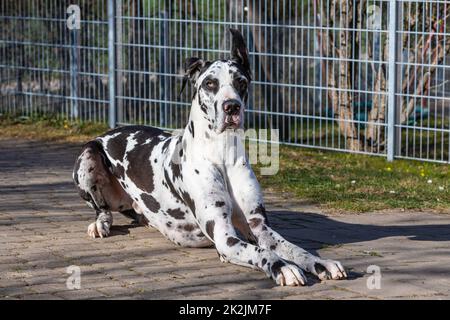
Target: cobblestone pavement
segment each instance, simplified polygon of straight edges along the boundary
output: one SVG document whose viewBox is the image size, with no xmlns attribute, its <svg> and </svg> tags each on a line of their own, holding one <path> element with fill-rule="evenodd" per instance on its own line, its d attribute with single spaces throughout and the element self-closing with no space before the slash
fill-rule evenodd
<svg viewBox="0 0 450 320">
<path fill-rule="evenodd" d="M 450 295 L 450 216 L 427 213 L 394 212 L 384 213 L 325 215 L 316 208 L 278 197 L 267 191 L 266 200 L 272 225 L 289 240 L 325 257 L 340 260 L 349 270 L 350 280 L 318 282 L 311 278 L 307 287 L 278 287 L 261 272 L 220 262 L 214 249 L 191 249 L 178 247 L 163 238 L 156 230 L 130 225 L 128 220 L 117 213 L 111 237 L 103 239 L 90 239 L 85 233 L 95 214 L 78 197 L 71 180 L 71 169 L 80 146 L 16 140 L 0 140 L 0 299 L 172 299 L 369 299 L 392 298 L 447 299 Z M 81 289 L 67 290 L 67 266 L 78 265 L 81 271 Z M 371 265 L 379 266 L 381 273 L 381 289 L 369 289 L 366 282 L 375 283 L 366 269 Z"/>
</svg>

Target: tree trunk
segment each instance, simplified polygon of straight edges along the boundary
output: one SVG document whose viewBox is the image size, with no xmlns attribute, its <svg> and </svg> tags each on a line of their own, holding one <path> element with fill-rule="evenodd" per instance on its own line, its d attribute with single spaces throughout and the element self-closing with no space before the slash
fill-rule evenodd
<svg viewBox="0 0 450 320">
<path fill-rule="evenodd" d="M 375 94 L 373 94 L 372 108 L 368 116 L 368 122 L 366 130 L 366 140 L 374 152 L 377 147 L 384 145 L 385 139 L 385 130 L 383 124 L 385 123 L 385 119 L 387 102 L 386 89 L 387 91 L 386 85 L 385 66 L 378 66 L 378 73 L 375 67 L 372 67 L 372 71 L 376 75 L 374 87 Z M 386 39 L 384 47 L 384 60 L 387 61 L 388 57 L 388 42 Z"/>
<path fill-rule="evenodd" d="M 359 138 L 353 120 L 353 97 L 351 92 L 352 88 L 351 63 L 348 60 L 352 58 L 351 37 L 349 29 L 351 28 L 353 17 L 353 9 L 351 0 L 339 0 L 339 10 L 340 15 L 339 22 L 339 37 L 340 43 L 338 49 L 330 31 L 326 37 L 322 37 L 328 46 L 327 50 L 329 57 L 340 57 L 340 61 L 329 61 L 328 85 L 334 89 L 329 89 L 329 93 L 334 113 L 337 117 L 336 121 L 338 122 L 340 132 L 346 140 L 346 148 L 350 150 L 356 151 L 361 149 Z M 336 27 L 335 15 L 336 9 L 336 1 L 331 1 L 330 11 L 329 15 L 330 25 Z M 337 81 L 335 80 L 336 74 L 334 67 L 337 63 L 338 67 L 337 74 Z"/>
</svg>

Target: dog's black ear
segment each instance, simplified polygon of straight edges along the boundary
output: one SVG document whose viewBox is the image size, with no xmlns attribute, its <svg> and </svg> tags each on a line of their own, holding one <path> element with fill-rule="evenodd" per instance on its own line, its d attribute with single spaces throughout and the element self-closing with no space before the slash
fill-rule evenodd
<svg viewBox="0 0 450 320">
<path fill-rule="evenodd" d="M 250 66 L 248 50 L 244 39 L 241 33 L 236 29 L 229 28 L 232 36 L 231 58 L 237 62 L 241 65 L 250 79 L 251 74 L 250 70 Z"/>
<path fill-rule="evenodd" d="M 198 74 L 205 65 L 205 61 L 199 58 L 195 57 L 192 57 L 185 60 L 185 76 L 189 79 L 196 82 Z"/>
<path fill-rule="evenodd" d="M 180 97 L 182 93 L 183 92 L 188 81 L 190 80 L 194 83 L 196 81 L 200 72 L 204 67 L 206 63 L 201 59 L 196 57 L 192 57 L 185 60 L 185 74 L 183 80 L 182 86 L 179 95 Z"/>
</svg>

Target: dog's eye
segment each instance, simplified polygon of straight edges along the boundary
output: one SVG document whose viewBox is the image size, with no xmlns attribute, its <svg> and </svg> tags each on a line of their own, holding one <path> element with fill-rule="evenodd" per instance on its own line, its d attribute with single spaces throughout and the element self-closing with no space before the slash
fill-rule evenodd
<svg viewBox="0 0 450 320">
<path fill-rule="evenodd" d="M 217 85 L 216 81 L 209 79 L 211 80 L 207 80 L 205 83 L 206 86 L 208 90 L 214 90 L 217 86 Z"/>
</svg>

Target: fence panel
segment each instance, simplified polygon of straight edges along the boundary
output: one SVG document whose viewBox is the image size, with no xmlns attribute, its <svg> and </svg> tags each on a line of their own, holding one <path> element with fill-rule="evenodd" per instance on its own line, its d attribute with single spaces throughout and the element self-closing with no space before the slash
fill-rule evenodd
<svg viewBox="0 0 450 320">
<path fill-rule="evenodd" d="M 398 81 L 397 89 L 396 158 L 407 158 L 449 163 L 450 136 L 450 75 L 449 71 L 450 65 L 450 1 L 415 1 L 398 1 L 398 8 L 399 22 L 397 36 L 397 67 Z"/>
<path fill-rule="evenodd" d="M 106 10 L 106 1 L 30 0 L 1 0 L 0 5 L 0 74 L 0 112 L 29 116 L 36 113 L 45 114 L 71 119 L 80 119 L 84 121 L 106 121 L 108 109 L 107 66 L 108 58 L 107 35 L 108 30 Z M 69 17 L 77 13 L 76 8 L 69 8 L 75 2 L 80 9 L 80 28 L 69 29 Z M 76 15 L 72 21 L 76 24 Z"/>
</svg>

